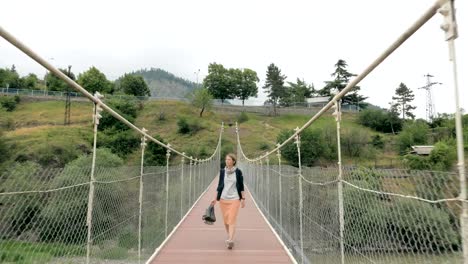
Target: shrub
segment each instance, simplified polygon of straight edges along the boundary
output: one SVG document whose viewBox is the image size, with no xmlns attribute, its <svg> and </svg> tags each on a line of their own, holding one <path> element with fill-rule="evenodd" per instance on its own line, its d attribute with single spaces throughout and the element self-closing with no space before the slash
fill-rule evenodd
<svg viewBox="0 0 468 264">
<path fill-rule="evenodd" d="M 343 128 L 341 136 L 341 142 L 343 153 L 349 157 L 361 157 L 365 153 L 365 149 L 367 145 L 370 140 L 370 136 L 368 132 L 362 129 L 354 128 L 344 129 Z"/>
<path fill-rule="evenodd" d="M 435 144 L 435 145 L 428 158 L 431 165 L 432 170 L 443 171 L 450 170 L 454 163 L 457 158 L 456 154 L 456 150 L 455 143 L 451 145 L 447 144 L 443 142 L 439 142 Z"/>
<path fill-rule="evenodd" d="M 107 104 L 117 112 L 129 121 L 133 123 L 140 109 L 140 103 L 133 98 L 120 99 L 118 98 L 113 98 L 106 101 L 106 105 Z M 129 129 L 129 127 L 105 111 L 103 111 L 98 127 L 101 132 L 107 129 L 113 129 L 116 131 L 124 131 Z"/>
<path fill-rule="evenodd" d="M 85 184 L 60 193 L 63 195 L 53 195 L 45 207 L 41 214 L 41 220 L 49 224 L 40 230 L 39 236 L 42 241 L 80 244 L 85 242 L 87 237 L 87 228 L 86 223 L 88 199 L 89 185 Z M 105 227 L 114 226 L 124 220 L 131 212 L 128 205 L 121 201 L 122 188 L 128 188 L 128 185 L 116 184 L 107 184 L 104 189 L 96 185 L 93 212 L 93 226 L 98 227 Z M 56 176 L 51 183 L 51 188 L 57 188 L 89 182 L 91 170 L 92 154 L 82 156 L 68 164 L 60 175 Z M 111 176 L 113 180 L 125 179 L 129 176 L 118 167 L 123 165 L 123 160 L 106 149 L 98 149 L 96 155 L 96 168 L 106 168 L 104 169 L 96 169 L 95 174 L 96 181 L 108 179 Z M 105 199 L 99 199 L 99 197 L 105 197 Z M 109 211 L 108 208 L 115 208 Z M 117 208 L 114 205 L 119 204 Z M 110 234 L 105 237 L 109 238 Z"/>
<path fill-rule="evenodd" d="M 260 144 L 259 142 L 259 149 L 263 151 L 269 150 L 270 147 L 269 144 L 265 142 L 261 142 Z"/>
<path fill-rule="evenodd" d="M 163 147 L 158 144 L 157 144 L 152 141 L 148 141 L 148 144 L 145 151 L 145 166 L 162 166 L 166 165 L 166 160 L 167 160 L 166 156 L 167 150 Z M 154 135 L 153 137 L 163 143 L 166 144 L 164 140 L 158 135 Z"/>
<path fill-rule="evenodd" d="M 371 138 L 371 143 L 373 147 L 374 145 L 374 147 L 379 149 L 383 149 L 385 145 L 385 141 L 384 143 L 382 136 L 377 134 L 378 135 L 373 135 Z"/>
<path fill-rule="evenodd" d="M 324 157 L 329 157 L 330 148 L 328 147 L 326 143 L 321 129 L 306 129 L 301 135 L 301 161 L 303 166 L 313 166 L 317 162 L 319 158 Z M 282 152 L 282 156 L 290 163 L 294 166 L 298 166 L 298 153 L 297 148 L 294 142 L 290 142 L 283 148 Z M 277 142 L 283 142 L 295 132 L 291 130 L 282 130 L 278 136 Z"/>
<path fill-rule="evenodd" d="M 398 116 L 398 114 L 382 110 L 374 109 L 367 109 L 359 113 L 358 120 L 360 124 L 373 129 L 380 132 L 387 133 L 392 133 L 399 132 L 402 127 L 402 120 Z"/>
<path fill-rule="evenodd" d="M 203 129 L 204 127 L 201 125 L 200 120 L 196 119 L 193 119 L 189 121 L 184 117 L 180 117 L 178 120 L 177 124 L 178 126 L 178 132 L 182 134 L 188 134 L 192 135 Z"/>
<path fill-rule="evenodd" d="M 43 202 L 42 195 L 32 194 L 21 194 L 23 195 L 5 196 L 0 196 L 0 203 L 2 206 L 2 218 L 4 221 L 2 224 L 2 236 L 11 236 L 15 237 L 18 236 L 34 227 L 38 219 L 43 206 Z M 37 190 L 37 188 L 46 189 L 45 182 L 41 179 L 37 173 L 41 170 L 38 164 L 31 162 L 26 162 L 24 163 L 15 163 L 2 173 L 0 180 L 0 192 L 24 191 Z"/>
<path fill-rule="evenodd" d="M 15 97 L 5 96 L 1 96 L 0 99 L 0 103 L 1 107 L 5 109 L 6 111 L 10 112 L 15 110 L 18 103 L 15 99 Z"/>
<path fill-rule="evenodd" d="M 408 154 L 404 156 L 403 157 L 403 165 L 407 167 L 414 170 L 427 170 L 431 169 L 431 165 L 427 158 L 422 156 L 412 154 Z"/>
<path fill-rule="evenodd" d="M 249 120 L 249 118 L 247 114 L 245 114 L 247 113 L 243 111 L 243 113 L 242 111 L 238 117 L 238 120 L 237 120 L 239 124 L 245 122 Z"/>
<path fill-rule="evenodd" d="M 113 153 L 118 155 L 119 157 L 124 158 L 131 153 L 136 149 L 140 147 L 140 140 L 134 132 L 130 130 L 124 131 L 114 131 L 113 129 L 109 129 L 104 131 L 103 133 L 99 133 L 98 138 L 98 147 L 102 147 L 110 149 Z"/>
<path fill-rule="evenodd" d="M 427 123 L 423 120 L 417 120 L 413 122 L 411 120 L 405 124 L 401 132 L 398 137 L 398 145 L 401 154 L 408 150 L 411 146 L 416 145 L 427 144 L 427 137 L 429 130 Z"/>
</svg>

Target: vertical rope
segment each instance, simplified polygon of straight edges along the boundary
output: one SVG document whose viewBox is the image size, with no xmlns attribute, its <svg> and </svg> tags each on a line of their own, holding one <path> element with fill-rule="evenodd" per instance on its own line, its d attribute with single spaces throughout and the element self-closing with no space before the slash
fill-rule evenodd
<svg viewBox="0 0 468 264">
<path fill-rule="evenodd" d="M 185 161 L 184 156 L 182 156 L 181 163 L 181 177 L 180 175 L 181 181 L 181 195 L 180 212 L 180 219 L 182 219 L 183 215 L 183 201 L 184 195 L 183 197 L 184 189 L 184 165 Z M 185 155 L 185 152 L 183 152 L 183 155 Z"/>
<path fill-rule="evenodd" d="M 302 218 L 303 206 L 302 182 L 302 166 L 301 161 L 300 140 L 300 134 L 297 134 L 295 141 L 297 147 L 298 155 L 298 172 L 299 178 L 298 176 L 299 182 L 299 211 L 300 231 L 299 229 L 300 237 L 301 257 L 301 263 L 304 263 L 304 256 L 303 235 L 303 222 Z M 297 131 L 299 130 L 298 126 L 295 130 Z"/>
<path fill-rule="evenodd" d="M 341 264 L 344 264 L 345 260 L 344 257 L 344 215 L 343 194 L 342 171 L 342 161 L 341 150 L 340 131 L 341 111 L 341 107 L 339 102 L 335 102 L 334 109 L 335 107 L 335 111 L 333 114 L 335 117 L 337 129 L 337 141 L 338 163 L 338 167 L 339 171 L 338 178 L 338 194 L 339 210 L 340 242 L 340 246 Z"/>
<path fill-rule="evenodd" d="M 143 195 L 144 185 L 143 187 L 144 181 L 143 183 L 144 165 L 144 160 L 145 148 L 147 144 L 146 141 L 146 137 L 144 136 L 142 137 L 141 138 L 141 157 L 140 176 L 140 180 L 139 185 L 140 183 L 139 194 L 139 210 L 138 231 L 138 262 L 141 263 L 141 245 L 142 239 L 141 234 L 142 214 Z M 148 131 L 144 128 L 143 127 L 142 131 L 146 132 Z"/>
<path fill-rule="evenodd" d="M 168 216 L 169 190 L 169 161 L 171 153 L 170 149 L 167 149 L 166 158 L 166 199 L 165 218 L 165 237 L 167 237 L 168 233 Z M 170 145 L 169 143 L 168 146 Z"/>
<path fill-rule="evenodd" d="M 279 186 L 279 211 L 280 227 L 281 225 L 280 231 L 280 235 L 283 240 L 283 226 L 282 207 L 282 178 L 281 159 L 281 153 L 280 148 L 278 148 L 277 153 L 278 160 Z M 277 143 L 277 147 L 278 146 L 281 144 Z"/>
</svg>

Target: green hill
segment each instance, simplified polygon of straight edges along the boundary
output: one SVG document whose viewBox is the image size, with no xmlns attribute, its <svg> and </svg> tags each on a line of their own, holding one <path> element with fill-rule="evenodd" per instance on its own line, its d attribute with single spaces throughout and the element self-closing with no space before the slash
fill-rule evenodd
<svg viewBox="0 0 468 264">
<path fill-rule="evenodd" d="M 132 73 L 135 74 L 140 75 L 144 78 L 148 85 L 151 91 L 151 96 L 164 97 L 184 97 L 194 89 L 195 83 L 189 81 L 182 78 L 178 77 L 173 74 L 161 69 L 155 68 L 148 69 L 143 69 Z"/>
<path fill-rule="evenodd" d="M 91 120 L 93 105 L 87 102 L 72 102 L 71 126 L 63 126 L 64 101 L 48 101 L 46 102 L 21 102 L 13 112 L 0 112 L 0 126 L 4 129 L 3 136 L 9 148 L 9 159 L 18 161 L 31 160 L 47 165 L 47 160 L 51 161 L 50 165 L 61 166 L 83 153 L 91 152 L 92 132 L 92 125 Z M 216 145 L 221 122 L 225 123 L 225 132 L 223 140 L 223 152 L 235 152 L 236 137 L 235 132 L 235 123 L 238 118 L 238 113 L 215 112 L 211 111 L 205 113 L 202 118 L 198 117 L 198 111 L 189 104 L 183 102 L 167 101 L 147 101 L 134 123 L 139 127 L 144 127 L 149 130 L 151 135 L 160 135 L 165 142 L 169 143 L 177 149 L 194 156 L 205 156 L 212 153 Z M 245 153 L 250 157 L 255 157 L 274 147 L 279 133 L 284 129 L 293 129 L 304 124 L 309 117 L 302 115 L 288 115 L 273 117 L 248 113 L 248 121 L 240 124 L 241 141 Z M 355 133 L 369 135 L 378 134 L 369 129 L 361 126 L 355 122 L 356 116 L 352 114 L 344 114 L 342 126 L 344 134 Z M 179 117 L 185 117 L 200 126 L 201 130 L 193 135 L 184 135 L 177 132 L 178 128 L 177 124 Z M 334 138 L 337 134 L 331 130 L 336 126 L 333 117 L 327 114 L 311 126 L 315 128 L 329 129 L 329 138 Z M 136 150 L 125 158 L 127 163 L 135 165 L 139 164 L 140 151 Z M 374 160 L 367 157 L 358 159 L 345 158 L 345 163 L 352 164 L 358 161 L 362 164 L 374 164 Z M 393 152 L 383 151 L 378 157 L 395 157 Z M 329 164 L 335 164 L 335 161 L 328 161 Z"/>
</svg>

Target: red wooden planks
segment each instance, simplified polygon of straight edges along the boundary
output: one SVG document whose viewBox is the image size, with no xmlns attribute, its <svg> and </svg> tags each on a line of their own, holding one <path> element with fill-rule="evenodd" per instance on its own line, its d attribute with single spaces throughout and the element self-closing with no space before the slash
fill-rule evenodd
<svg viewBox="0 0 468 264">
<path fill-rule="evenodd" d="M 210 202 L 216 196 L 216 190 L 217 178 L 212 183 L 209 189 L 198 202 L 170 239 L 166 243 L 151 263 L 218 263 L 229 264 L 240 263 L 244 264 L 249 263 L 292 263 L 292 261 L 252 201 L 251 195 L 247 191 L 246 207 L 240 209 L 238 217 L 236 233 L 234 238 L 235 244 L 234 249 L 230 250 L 225 247 L 225 241 L 227 237 L 218 203 L 215 207 L 215 212 L 217 219 L 214 225 L 208 225 L 204 224 L 201 218 Z"/>
</svg>

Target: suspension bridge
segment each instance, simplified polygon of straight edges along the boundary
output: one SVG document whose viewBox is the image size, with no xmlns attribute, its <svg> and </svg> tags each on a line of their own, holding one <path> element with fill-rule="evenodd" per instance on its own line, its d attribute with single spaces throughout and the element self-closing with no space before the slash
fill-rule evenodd
<svg viewBox="0 0 468 264">
<path fill-rule="evenodd" d="M 221 125 L 215 152 L 205 160 L 190 156 L 152 137 L 146 129 L 137 127 L 106 104 L 99 93 L 91 94 L 25 45 L 0 26 L 0 35 L 5 39 L 94 103 L 93 113 L 94 131 L 92 165 L 88 168 L 38 169 L 31 175 L 18 171 L 11 175 L 3 175 L 0 193 L 0 263 L 212 263 L 221 261 L 227 263 L 468 263 L 468 214 L 464 157 L 457 83 L 455 47 L 454 41 L 457 37 L 453 1 L 439 0 L 434 3 L 419 19 L 327 104 L 286 140 L 259 157 L 249 158 L 242 148 L 242 127 L 237 125 L 229 131 L 236 141 L 239 168 L 243 169 L 248 194 L 247 206 L 240 211 L 235 250 L 224 249 L 225 230 L 219 219 L 213 227 L 203 224 L 201 217 L 214 195 L 217 174 L 220 167 L 222 137 L 226 137 L 225 128 Z M 338 101 L 438 12 L 447 20 L 443 27 L 449 46 L 454 75 L 458 161 L 458 173 L 408 170 L 381 170 L 369 168 L 349 168 L 342 166 L 340 145 L 341 111 Z M 106 111 L 141 136 L 141 162 L 139 167 L 96 167 L 98 135 L 97 130 L 102 111 Z M 312 168 L 301 165 L 301 133 L 330 109 L 334 110 L 338 159 L 336 168 Z M 150 140 L 166 149 L 166 166 L 144 166 L 145 147 Z M 287 165 L 282 159 L 282 150 L 292 147 L 297 151 L 297 166 Z"/>
</svg>

